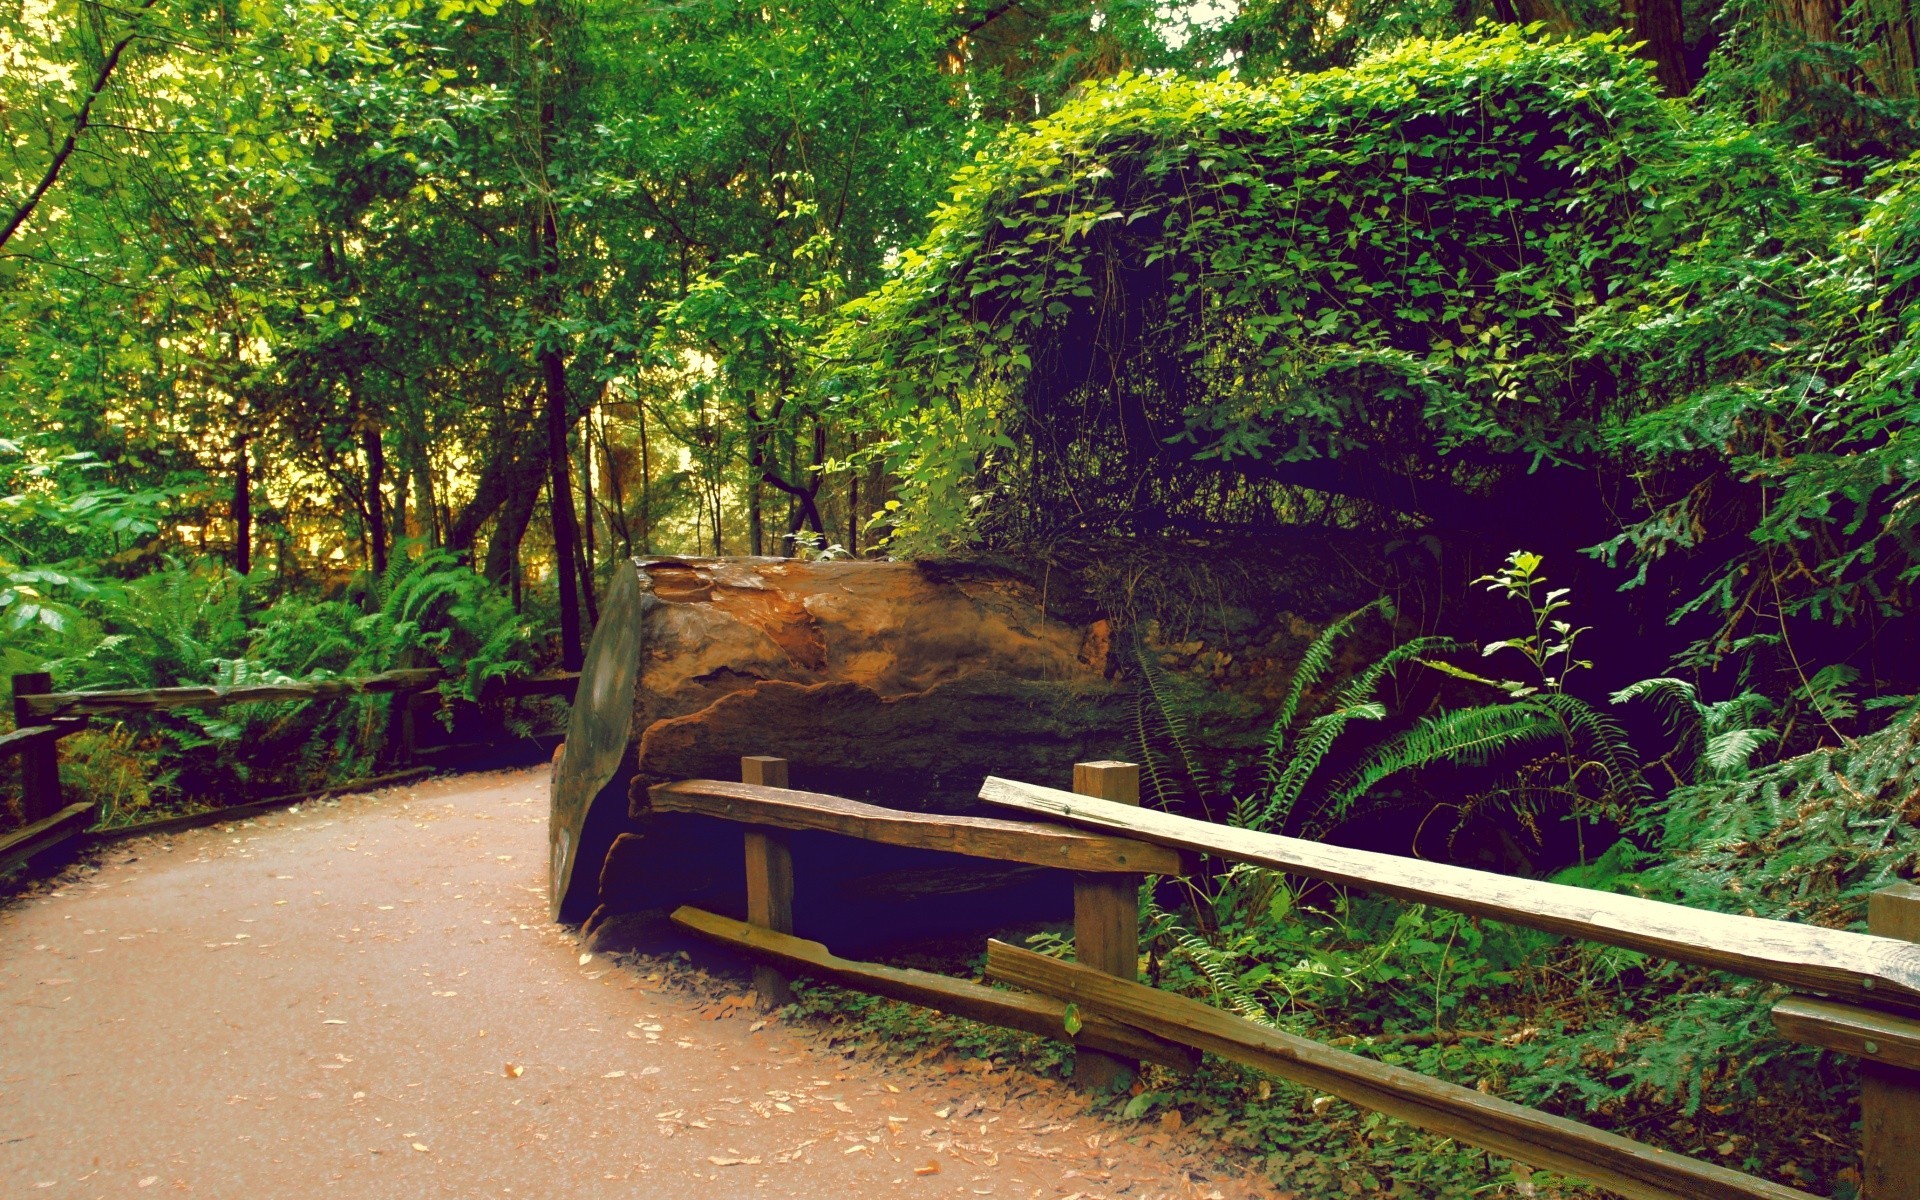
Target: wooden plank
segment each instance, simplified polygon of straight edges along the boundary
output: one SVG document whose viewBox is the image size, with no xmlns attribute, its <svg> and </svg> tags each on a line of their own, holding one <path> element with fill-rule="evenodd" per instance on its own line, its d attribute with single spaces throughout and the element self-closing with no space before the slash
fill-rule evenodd
<svg viewBox="0 0 1920 1200">
<path fill-rule="evenodd" d="M 1876 1057 L 1862 1060 L 1861 1112 L 1862 1200 L 1910 1200 L 1920 1179 L 1920 1071 Z M 1911 943 L 1920 940 L 1920 889 L 1909 883 L 1900 883 L 1878 890 L 1869 897 L 1868 926 L 1871 933 Z"/>
<path fill-rule="evenodd" d="M 1772 1017 L 1777 1033 L 1789 1040 L 1874 1062 L 1920 1071 L 1920 1019 L 1806 996 L 1791 996 L 1773 1005 Z"/>
<path fill-rule="evenodd" d="M 1455 910 L 1822 993 L 1851 1001 L 1920 1012 L 1920 946 L 1895 938 L 1691 909 L 1678 905 L 1234 828 L 1148 809 L 1133 808 L 1044 787 L 989 776 L 979 796 L 988 803 L 1075 824 Z"/>
<path fill-rule="evenodd" d="M 1140 875 L 1118 872 L 1079 872 L 1074 877 L 1075 960 L 1097 970 L 1131 981 L 1138 979 Z M 1140 772 L 1137 764 L 1104 761 L 1075 763 L 1073 774 L 1074 793 L 1138 807 L 1140 796 Z M 1112 1090 L 1129 1086 L 1137 1072 L 1137 1063 L 1096 1050 L 1077 1055 L 1074 1068 L 1075 1080 L 1082 1087 L 1097 1090 Z"/>
<path fill-rule="evenodd" d="M 1634 1200 L 1814 1200 L 1809 1193 L 1648 1146 L 1459 1086 L 1256 1024 L 1203 1003 L 995 941 L 989 941 L 988 973 L 991 977 L 1077 1004 L 1087 1010 L 1275 1075 L 1525 1163 L 1585 1179 Z"/>
<path fill-rule="evenodd" d="M 59 777 L 57 744 L 43 739 L 33 739 L 18 752 L 22 815 L 27 822 L 33 823 L 54 815 L 63 807 Z M 14 674 L 11 679 L 15 727 L 26 728 L 41 723 L 32 713 L 32 703 L 51 688 L 51 675 L 45 671 Z"/>
<path fill-rule="evenodd" d="M 748 920 L 752 925 L 777 933 L 793 933 L 792 907 L 794 882 L 793 865 L 787 830 L 768 828 L 748 828 L 744 835 L 745 870 Z M 745 756 L 742 760 L 743 783 L 766 788 L 784 789 L 789 781 L 788 760 L 766 756 Z M 794 1002 L 789 979 L 773 965 L 756 964 L 753 975 L 754 987 L 763 1007 L 776 1008 Z"/>
<path fill-rule="evenodd" d="M 1197 1065 L 1199 1056 L 1187 1048 L 1096 1015 L 1082 1015 L 1082 1029 L 1072 1037 L 1065 1031 L 1065 1003 L 1049 997 L 1006 991 L 929 972 L 837 958 L 821 943 L 773 932 L 691 907 L 680 907 L 671 916 L 675 924 L 754 956 L 777 962 L 791 970 L 859 990 L 986 1023 L 1021 1030 L 1191 1072 Z"/>
<path fill-rule="evenodd" d="M 72 839 L 84 837 L 88 826 L 92 823 L 93 806 L 89 803 L 78 803 L 67 806 L 53 815 L 33 823 L 0 838 L 0 875 L 5 872 Z"/>
<path fill-rule="evenodd" d="M 360 780 L 181 816 L 134 824 L 92 830 L 89 835 L 97 842 L 119 841 L 137 837 L 172 833 L 254 817 L 293 804 L 353 792 L 366 791 L 410 781 L 431 774 L 434 768 L 422 766 Z"/>
<path fill-rule="evenodd" d="M 334 699 L 360 694 L 383 694 L 432 687 L 445 676 L 438 667 L 391 671 L 361 678 L 223 688 L 213 687 L 190 687 L 35 694 L 25 697 L 23 711 L 35 720 L 74 715 L 117 715 L 187 707 L 212 708 L 233 704 Z"/>
<path fill-rule="evenodd" d="M 86 727 L 89 722 L 88 717 L 58 719 L 48 724 L 34 725 L 0 734 L 0 758 L 24 751 L 28 748 L 54 742 Z"/>
<path fill-rule="evenodd" d="M 1059 825 L 981 817 L 941 815 L 898 810 L 824 794 L 711 780 L 691 780 L 655 785 L 649 792 L 654 811 L 696 813 L 739 822 L 795 830 L 819 830 L 871 841 L 1071 870 L 1126 871 L 1155 874 L 1184 874 L 1189 863 L 1180 853 L 1139 841 L 1091 834 Z"/>
<path fill-rule="evenodd" d="M 581 673 L 576 671 L 547 675 L 523 677 L 513 676 L 491 679 L 481 686 L 481 699 L 513 699 L 537 696 L 556 696 L 571 700 L 577 690 Z"/>
</svg>

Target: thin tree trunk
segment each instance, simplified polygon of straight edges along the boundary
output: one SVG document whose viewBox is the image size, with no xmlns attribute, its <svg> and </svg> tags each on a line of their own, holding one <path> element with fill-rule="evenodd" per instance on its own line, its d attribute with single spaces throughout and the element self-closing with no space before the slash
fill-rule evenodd
<svg viewBox="0 0 1920 1200">
<path fill-rule="evenodd" d="M 576 552 L 577 524 L 572 500 L 567 435 L 569 401 L 565 365 L 558 351 L 550 348 L 539 353 L 546 384 L 546 425 L 550 478 L 548 483 L 556 581 L 559 589 L 562 664 L 564 670 L 579 670 L 582 664 L 582 637 L 580 604 L 574 560 Z"/>
<path fill-rule="evenodd" d="M 418 531 L 429 546 L 441 545 L 440 527 L 427 438 L 416 434 L 413 464 L 413 482 L 414 506 L 417 514 L 416 523 L 420 527 Z"/>
<path fill-rule="evenodd" d="M 858 469 L 848 471 L 848 503 L 846 548 L 850 556 L 857 556 L 858 552 L 860 480 Z"/>
<path fill-rule="evenodd" d="M 235 439 L 236 461 L 230 511 L 234 529 L 234 542 L 232 550 L 232 567 L 238 574 L 246 575 L 251 573 L 251 546 L 253 531 L 251 496 L 251 475 L 249 438 L 242 432 Z"/>
<path fill-rule="evenodd" d="M 541 488 L 535 480 L 531 485 L 517 489 L 501 504 L 487 548 L 484 570 L 487 577 L 498 586 L 518 585 L 516 571 L 520 546 L 537 504 Z"/>
<path fill-rule="evenodd" d="M 368 539 L 372 572 L 377 579 L 385 575 L 388 563 L 388 551 L 383 489 L 385 472 L 385 460 L 382 436 L 377 428 L 369 426 L 362 432 L 362 445 L 367 467 L 367 495 Z"/>
<path fill-rule="evenodd" d="M 651 536 L 652 529 L 650 509 L 651 479 L 649 442 L 645 403 L 638 404 L 642 475 L 641 499 L 642 553 L 652 555 Z"/>
</svg>

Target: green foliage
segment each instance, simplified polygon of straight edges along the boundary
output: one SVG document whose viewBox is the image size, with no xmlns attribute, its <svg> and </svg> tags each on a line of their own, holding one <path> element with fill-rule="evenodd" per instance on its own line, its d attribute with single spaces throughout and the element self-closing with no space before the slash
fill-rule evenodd
<svg viewBox="0 0 1920 1200">
<path fill-rule="evenodd" d="M 454 672 L 441 688 L 449 699 L 475 700 L 484 681 L 528 671 L 543 640 L 499 591 L 441 550 L 399 557 L 363 598 L 326 600 L 294 596 L 263 606 L 265 584 L 203 565 L 175 563 L 132 580 L 104 585 L 77 607 L 73 620 L 58 630 L 42 630 L 8 666 L 51 670 L 58 690 L 269 684 L 361 676 L 404 666 L 443 666 Z M 229 799 L 369 774 L 388 736 L 386 696 L 313 703 L 296 701 L 168 711 L 100 727 L 63 744 L 75 793 L 100 800 L 112 815 L 128 815 L 160 798 Z M 146 784 L 129 785 L 126 771 L 144 772 Z"/>
<path fill-rule="evenodd" d="M 849 307 L 839 344 L 872 367 L 863 410 L 889 437 L 908 512 L 900 530 L 930 540 L 963 535 L 979 498 L 991 510 L 1025 486 L 1035 506 L 1065 487 L 1079 520 L 1124 520 L 1129 513 L 1299 511 L 1301 501 L 1261 490 L 1291 484 L 1353 499 L 1389 493 L 1345 474 L 1357 454 L 1369 471 L 1469 488 L 1469 472 L 1575 457 L 1596 447 L 1616 386 L 1609 367 L 1581 346 L 1580 323 L 1633 302 L 1633 282 L 1655 272 L 1681 232 L 1676 214 L 1643 201 L 1647 165 L 1676 155 L 1683 128 L 1637 61 L 1608 36 L 1548 42 L 1507 27 L 1449 41 L 1411 41 L 1347 69 L 1266 84 L 1122 76 L 994 146 L 961 172 L 932 232 L 881 291 Z"/>
</svg>

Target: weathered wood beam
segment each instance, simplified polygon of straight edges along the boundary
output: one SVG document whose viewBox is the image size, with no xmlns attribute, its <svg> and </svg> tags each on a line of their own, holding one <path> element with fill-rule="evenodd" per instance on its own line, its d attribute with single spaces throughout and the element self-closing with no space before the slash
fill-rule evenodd
<svg viewBox="0 0 1920 1200">
<path fill-rule="evenodd" d="M 20 864 L 50 850 L 71 839 L 84 836 L 93 819 L 93 804 L 77 803 L 65 807 L 55 814 L 0 837 L 0 875 Z"/>
<path fill-rule="evenodd" d="M 780 964 L 798 974 L 806 974 L 852 988 L 990 1024 L 1012 1028 L 1190 1072 L 1197 1065 L 1198 1055 L 1187 1048 L 1104 1018 L 1082 1014 L 1082 1028 L 1070 1037 L 1065 1030 L 1065 1003 L 1049 997 L 997 989 L 929 972 L 837 958 L 821 943 L 777 933 L 684 905 L 671 918 L 677 925 L 755 957 Z"/>
<path fill-rule="evenodd" d="M 648 795 L 654 812 L 696 813 L 737 822 L 793 830 L 818 830 L 871 841 L 1078 871 L 1183 875 L 1191 864 L 1179 852 L 1144 842 L 1098 835 L 1059 825 L 1001 819 L 908 812 L 818 793 L 712 780 L 688 780 L 652 786 Z"/>
<path fill-rule="evenodd" d="M 1257 1024 L 1202 1003 L 995 941 L 989 941 L 988 975 L 1080 1006 L 1086 1010 L 1294 1082 L 1527 1164 L 1585 1179 L 1634 1200 L 1813 1200 L 1811 1194 L 1645 1145 L 1462 1087 Z"/>
<path fill-rule="evenodd" d="M 47 693 L 20 697 L 19 708 L 35 719 L 81 715 L 117 715 L 180 708 L 210 708 L 233 704 L 342 698 L 358 694 L 384 694 L 430 687 L 442 680 L 446 673 L 434 667 L 391 671 L 361 678 L 232 687 L 191 687 L 85 692 Z"/>
<path fill-rule="evenodd" d="M 1900 939 L 1757 918 L 1697 910 L 1678 905 L 1240 829 L 1153 810 L 1125 806 L 1039 786 L 989 776 L 979 796 L 988 803 L 1074 824 L 1454 910 L 1874 1005 L 1920 1012 L 1920 946 Z"/>
<path fill-rule="evenodd" d="M 1776 1032 L 1788 1040 L 1879 1063 L 1920 1071 L 1920 1019 L 1804 996 L 1791 996 L 1774 1004 L 1771 1013 Z"/>
<path fill-rule="evenodd" d="M 88 717 L 59 719 L 47 724 L 33 725 L 0 734 L 0 759 L 52 743 L 85 727 L 88 722 Z"/>
</svg>

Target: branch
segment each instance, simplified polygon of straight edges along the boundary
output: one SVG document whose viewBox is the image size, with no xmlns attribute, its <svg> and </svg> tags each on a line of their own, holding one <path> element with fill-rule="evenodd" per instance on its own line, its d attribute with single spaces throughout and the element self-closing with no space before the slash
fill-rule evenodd
<svg viewBox="0 0 1920 1200">
<path fill-rule="evenodd" d="M 138 20 L 155 4 L 157 0 L 142 0 L 132 25 L 127 32 L 112 48 L 100 66 L 88 95 L 75 116 L 67 135 L 34 189 L 17 208 L 0 234 L 0 249 L 4 246 L 32 214 L 57 179 L 62 168 L 75 149 L 80 136 L 87 127 L 93 106 L 105 89 L 123 53 L 138 34 Z"/>
</svg>

